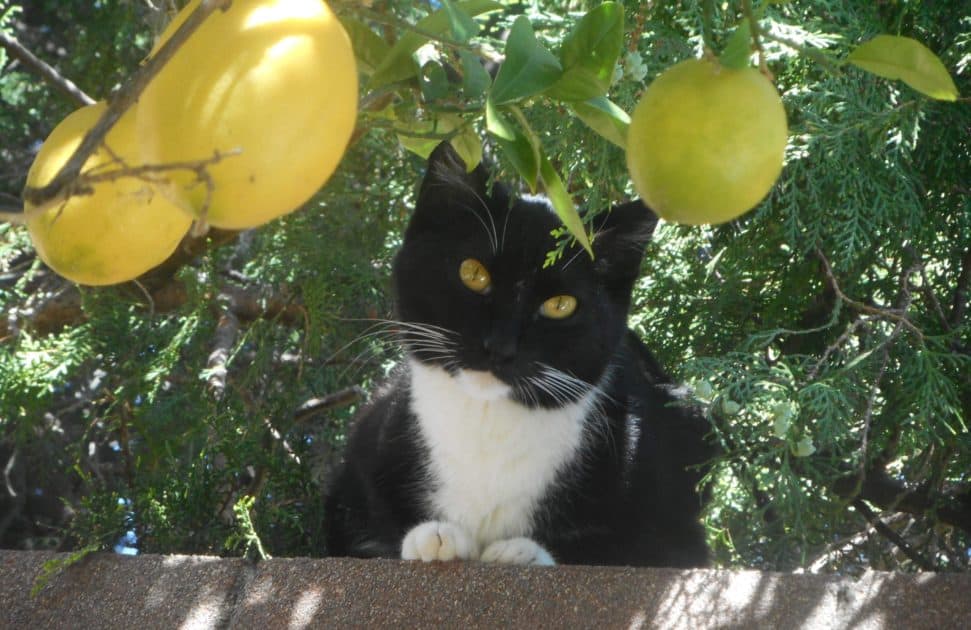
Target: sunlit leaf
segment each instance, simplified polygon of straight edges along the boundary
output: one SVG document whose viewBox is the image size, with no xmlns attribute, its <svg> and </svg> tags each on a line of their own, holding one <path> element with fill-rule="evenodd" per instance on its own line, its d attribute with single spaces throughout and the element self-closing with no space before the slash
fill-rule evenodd
<svg viewBox="0 0 971 630">
<path fill-rule="evenodd" d="M 367 75 L 373 73 L 378 66 L 387 55 L 391 47 L 376 33 L 363 23 L 349 16 L 341 16 L 340 20 L 350 38 L 358 63 L 358 68 Z"/>
<path fill-rule="evenodd" d="M 411 56 L 415 51 L 430 40 L 426 34 L 440 36 L 448 33 L 451 25 L 447 11 L 443 8 L 425 17 L 416 24 L 416 31 L 406 31 L 391 49 L 374 73 L 369 84 L 372 89 L 394 82 L 410 78 L 418 72 Z M 453 4 L 455 8 L 459 9 L 469 16 L 473 16 L 504 8 L 501 4 L 493 0 L 464 0 Z"/>
<path fill-rule="evenodd" d="M 935 99 L 953 101 L 958 97 L 958 91 L 953 80 L 941 60 L 929 49 L 921 43 L 909 37 L 886 35 L 879 35 L 858 47 L 846 58 L 848 62 L 876 75 L 890 79 L 899 79 L 914 89 Z"/>
<path fill-rule="evenodd" d="M 556 82 L 562 73 L 560 64 L 556 57 L 537 41 L 531 24 L 526 16 L 520 16 L 513 25 L 508 38 L 505 51 L 506 57 L 500 68 L 490 92 L 490 99 L 497 105 L 521 99 L 541 92 Z"/>
<path fill-rule="evenodd" d="M 569 231 L 592 257 L 594 256 L 588 235 L 571 196 L 564 185 L 558 173 L 546 156 L 542 154 L 541 159 L 540 171 L 545 190 L 558 216 Z"/>
<path fill-rule="evenodd" d="M 560 60 L 563 70 L 562 76 L 549 90 L 548 95 L 559 100 L 583 101 L 605 94 L 609 88 L 614 70 L 623 47 L 624 23 L 623 5 L 616 2 L 605 2 L 587 13 L 563 41 L 560 51 Z"/>
<path fill-rule="evenodd" d="M 571 107 L 574 113 L 589 127 L 604 138 L 622 149 L 626 149 L 627 130 L 630 123 L 630 116 L 617 105 L 604 96 L 602 96 L 583 102 L 572 103 Z"/>
</svg>

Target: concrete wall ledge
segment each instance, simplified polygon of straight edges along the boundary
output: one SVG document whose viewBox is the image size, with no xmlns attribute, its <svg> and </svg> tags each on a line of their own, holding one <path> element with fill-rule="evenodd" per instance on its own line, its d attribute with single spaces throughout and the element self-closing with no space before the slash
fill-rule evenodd
<svg viewBox="0 0 971 630">
<path fill-rule="evenodd" d="M 597 628 L 971 628 L 971 574 L 900 574 L 871 572 L 858 579 L 833 575 L 808 575 L 720 570 L 688 570 L 575 567 L 525 568 L 462 563 L 428 565 L 382 560 L 279 558 L 254 564 L 245 560 L 179 556 L 93 554 L 57 574 L 32 598 L 31 590 L 46 561 L 68 557 L 62 554 L 0 550 L 0 628 L 298 628 L 317 627 L 472 628 L 476 627 Z"/>
</svg>

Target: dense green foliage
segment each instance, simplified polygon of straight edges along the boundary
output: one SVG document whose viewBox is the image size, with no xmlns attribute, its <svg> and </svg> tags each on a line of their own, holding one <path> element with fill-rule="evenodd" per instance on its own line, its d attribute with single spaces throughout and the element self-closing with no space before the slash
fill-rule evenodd
<svg viewBox="0 0 971 630">
<path fill-rule="evenodd" d="M 692 385 L 723 451 L 708 482 L 714 497 L 706 516 L 716 560 L 721 564 L 782 569 L 934 568 L 965 571 L 971 561 L 971 322 L 968 311 L 971 277 L 971 19 L 965 3 L 802 1 L 765 6 L 761 43 L 790 118 L 790 140 L 784 174 L 764 204 L 742 219 L 713 229 L 661 225 L 647 253 L 631 322 L 674 375 Z M 240 235 L 214 233 L 175 265 L 130 284 L 101 290 L 74 287 L 43 269 L 20 225 L 0 223 L 0 469 L 0 545 L 25 548 L 132 545 L 141 551 L 239 554 L 262 547 L 274 555 L 320 554 L 321 492 L 355 403 L 301 411 L 307 400 L 373 386 L 396 356 L 382 319 L 391 316 L 388 267 L 410 208 L 423 161 L 400 146 L 397 131 L 435 142 L 440 137 L 487 137 L 483 100 L 470 85 L 437 81 L 435 66 L 427 66 L 421 81 L 406 77 L 380 93 L 364 91 L 359 136 L 331 183 L 302 211 Z M 0 25 L 95 98 L 103 98 L 136 67 L 166 15 L 149 11 L 145 2 L 100 2 L 0 2 Z M 743 16 L 741 3 L 627 3 L 624 50 L 608 96 L 628 113 L 649 80 L 676 61 L 725 46 Z M 588 128 L 563 101 L 536 95 L 519 103 L 519 112 L 578 204 L 595 210 L 631 194 L 623 150 Z M 0 80 L 0 192 L 17 197 L 35 145 L 75 104 L 7 57 Z M 956 103 L 934 101 L 905 86 L 839 63 L 854 45 L 881 32 L 914 37 L 940 56 L 964 97 Z M 469 45 L 447 32 L 432 58 L 462 69 L 462 53 L 504 50 L 500 34 L 525 13 L 541 43 L 553 52 L 594 2 L 507 3 L 506 10 L 478 17 L 482 29 Z M 422 3 L 333 3 L 340 13 L 370 27 L 373 37 L 393 42 L 430 10 Z M 521 158 L 493 138 L 490 144 L 504 180 L 518 181 Z M 428 123 L 444 115 L 459 116 L 456 130 Z"/>
</svg>

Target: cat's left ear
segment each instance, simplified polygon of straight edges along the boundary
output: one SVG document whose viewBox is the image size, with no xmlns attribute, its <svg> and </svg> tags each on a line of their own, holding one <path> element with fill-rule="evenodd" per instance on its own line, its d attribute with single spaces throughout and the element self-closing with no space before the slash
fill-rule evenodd
<svg viewBox="0 0 971 630">
<path fill-rule="evenodd" d="M 481 163 L 469 172 L 464 161 L 455 150 L 449 141 L 442 141 L 429 156 L 426 174 L 422 182 L 418 198 L 429 195 L 439 196 L 458 195 L 476 195 L 480 196 L 485 195 L 489 174 Z"/>
<path fill-rule="evenodd" d="M 614 207 L 597 217 L 594 222 L 595 230 L 592 244 L 595 256 L 595 264 L 598 270 L 626 285 L 632 285 L 639 273 L 645 248 L 652 236 L 659 218 L 640 200 L 634 200 Z"/>
</svg>

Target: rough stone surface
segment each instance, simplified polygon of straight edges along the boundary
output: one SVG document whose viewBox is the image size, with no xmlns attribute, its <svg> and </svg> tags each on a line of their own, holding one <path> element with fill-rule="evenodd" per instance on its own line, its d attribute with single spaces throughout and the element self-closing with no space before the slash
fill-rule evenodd
<svg viewBox="0 0 971 630">
<path fill-rule="evenodd" d="M 527 568 L 487 566 L 473 563 L 423 564 L 376 560 L 324 559 L 273 559 L 255 565 L 244 560 L 181 556 L 122 556 L 96 553 L 52 576 L 33 598 L 30 592 L 47 561 L 68 558 L 62 554 L 0 551 L 0 628 L 305 628 L 309 627 L 426 628 L 754 628 L 971 628 L 971 574 L 867 574 L 859 579 L 829 575 L 796 575 L 749 571 L 560 567 Z"/>
</svg>

